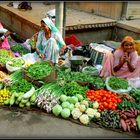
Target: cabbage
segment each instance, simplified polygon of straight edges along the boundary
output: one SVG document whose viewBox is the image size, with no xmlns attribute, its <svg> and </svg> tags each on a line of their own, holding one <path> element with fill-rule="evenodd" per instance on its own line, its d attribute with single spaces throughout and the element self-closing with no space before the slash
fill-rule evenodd
<svg viewBox="0 0 140 140">
<path fill-rule="evenodd" d="M 61 104 L 62 108 L 69 108 L 70 104 L 70 103 L 66 101 Z"/>
<path fill-rule="evenodd" d="M 61 113 L 62 109 L 61 105 L 57 104 L 58 105 L 55 105 L 52 109 L 53 114 L 56 116 L 57 116 Z"/>
<path fill-rule="evenodd" d="M 76 94 L 76 98 L 77 97 L 79 102 L 81 102 L 83 100 L 83 96 L 80 94 Z"/>
<path fill-rule="evenodd" d="M 70 102 L 71 98 L 70 96 L 67 96 L 67 100 L 66 101 Z"/>
<path fill-rule="evenodd" d="M 68 97 L 66 95 L 62 94 L 60 97 L 60 101 L 63 102 L 65 102 L 66 101 Z"/>
<path fill-rule="evenodd" d="M 74 108 L 74 104 L 70 104 L 68 108 L 70 109 L 71 112 Z"/>
<path fill-rule="evenodd" d="M 70 109 L 66 108 L 64 108 L 61 112 L 61 116 L 66 119 L 67 118 L 69 118 L 70 114 Z"/>
<path fill-rule="evenodd" d="M 69 101 L 70 103 L 75 104 L 78 102 L 78 98 L 76 96 L 72 96 Z"/>
</svg>

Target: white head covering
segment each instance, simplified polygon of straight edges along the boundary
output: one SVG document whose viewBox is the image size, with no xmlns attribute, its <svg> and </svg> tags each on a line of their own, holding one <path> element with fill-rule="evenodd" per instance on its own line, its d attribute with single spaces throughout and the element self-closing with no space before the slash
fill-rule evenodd
<svg viewBox="0 0 140 140">
<path fill-rule="evenodd" d="M 43 18 L 42 21 L 44 21 L 45 24 L 49 27 L 52 32 L 59 32 L 59 31 L 52 21 L 49 17 L 45 17 L 47 18 Z"/>
</svg>

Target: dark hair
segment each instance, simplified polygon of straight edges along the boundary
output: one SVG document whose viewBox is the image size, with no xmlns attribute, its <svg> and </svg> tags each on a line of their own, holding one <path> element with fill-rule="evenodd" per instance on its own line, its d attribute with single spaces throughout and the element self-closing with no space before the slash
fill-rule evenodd
<svg viewBox="0 0 140 140">
<path fill-rule="evenodd" d="M 0 37 L 2 37 L 4 34 L 5 33 L 0 33 Z"/>
<path fill-rule="evenodd" d="M 45 24 L 45 23 L 42 19 L 41 22 Z"/>
</svg>

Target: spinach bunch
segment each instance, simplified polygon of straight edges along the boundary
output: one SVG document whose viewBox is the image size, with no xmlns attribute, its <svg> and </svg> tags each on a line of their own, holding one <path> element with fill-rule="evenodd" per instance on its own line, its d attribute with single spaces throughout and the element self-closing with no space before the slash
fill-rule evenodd
<svg viewBox="0 0 140 140">
<path fill-rule="evenodd" d="M 128 81 L 125 79 L 113 76 L 111 77 L 110 78 L 108 82 L 109 86 L 114 90 L 127 89 L 128 89 L 129 85 Z"/>
<path fill-rule="evenodd" d="M 31 83 L 24 79 L 19 79 L 19 80 L 14 82 L 9 88 L 9 91 L 13 92 L 11 93 L 15 92 L 19 93 L 20 92 L 24 92 L 25 93 L 31 89 L 32 85 Z"/>
<path fill-rule="evenodd" d="M 77 83 L 78 82 L 73 81 L 65 83 L 61 89 L 61 90 L 63 93 L 64 94 L 68 96 L 73 96 L 77 94 L 80 94 L 84 97 L 86 97 L 86 90 L 88 90 L 88 87 L 82 86 Z"/>
<path fill-rule="evenodd" d="M 5 63 L 13 58 L 10 54 L 11 52 L 7 50 L 1 49 L 0 50 L 0 64 L 7 64 Z"/>
<path fill-rule="evenodd" d="M 45 61 L 40 61 L 38 62 L 37 62 L 31 65 L 26 69 L 27 75 L 29 77 L 35 80 L 38 80 L 43 78 L 49 75 L 53 70 L 53 68 L 50 63 L 49 63 Z"/>
<path fill-rule="evenodd" d="M 29 50 L 27 49 L 23 46 L 19 44 L 16 44 L 12 46 L 11 49 L 13 52 L 17 52 L 21 54 L 19 55 L 23 55 L 29 53 Z"/>
<path fill-rule="evenodd" d="M 58 71 L 58 79 L 62 79 L 66 81 L 78 81 L 92 83 L 92 86 L 93 84 L 96 88 L 97 89 L 103 88 L 105 87 L 105 83 L 104 79 L 98 76 L 92 76 L 85 73 L 79 72 L 72 72 L 60 70 L 56 70 Z"/>
</svg>

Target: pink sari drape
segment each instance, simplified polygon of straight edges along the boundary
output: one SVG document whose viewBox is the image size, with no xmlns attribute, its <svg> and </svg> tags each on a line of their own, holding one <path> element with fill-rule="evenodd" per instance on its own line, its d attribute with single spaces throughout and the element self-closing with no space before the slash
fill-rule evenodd
<svg viewBox="0 0 140 140">
<path fill-rule="evenodd" d="M 8 38 L 6 38 L 5 37 L 4 42 L 0 43 L 0 49 L 4 49 L 9 50 L 10 48 L 9 41 L 8 43 Z M 3 28 L 2 24 L 0 22 L 0 29 Z"/>
<path fill-rule="evenodd" d="M 119 62 L 120 58 L 123 54 L 123 51 L 121 50 L 117 50 L 114 54 L 110 53 L 106 54 L 104 60 L 103 69 L 101 71 L 100 75 L 101 77 L 105 77 L 105 78 L 109 76 L 117 76 L 117 77 L 129 79 L 134 78 L 140 77 L 140 55 L 139 57 L 136 51 L 131 53 L 130 55 L 131 59 L 131 63 L 135 65 L 136 69 L 132 72 L 130 72 L 128 68 L 126 62 L 123 66 L 119 71 L 115 72 L 113 71 L 113 67 L 117 65 Z"/>
</svg>

